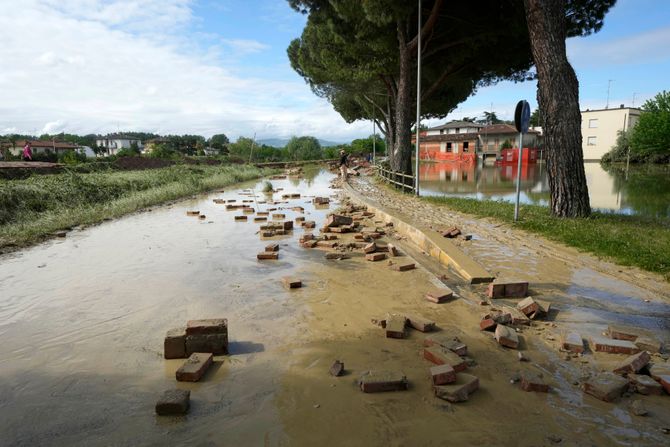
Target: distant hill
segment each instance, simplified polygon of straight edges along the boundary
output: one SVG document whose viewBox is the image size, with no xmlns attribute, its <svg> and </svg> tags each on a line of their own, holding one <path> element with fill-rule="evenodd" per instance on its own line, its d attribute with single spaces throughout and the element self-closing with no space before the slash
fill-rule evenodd
<svg viewBox="0 0 670 447">
<path fill-rule="evenodd" d="M 261 145 L 264 144 L 269 146 L 278 147 L 285 147 L 289 140 L 290 139 L 272 138 L 261 139 L 257 140 L 257 144 Z M 337 146 L 343 143 L 341 143 L 325 140 L 320 139 L 318 140 L 322 147 L 328 147 Z"/>
</svg>

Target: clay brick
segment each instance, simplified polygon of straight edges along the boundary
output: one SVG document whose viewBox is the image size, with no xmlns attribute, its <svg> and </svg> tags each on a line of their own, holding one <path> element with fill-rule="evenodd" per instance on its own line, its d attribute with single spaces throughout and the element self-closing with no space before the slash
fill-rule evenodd
<svg viewBox="0 0 670 447">
<path fill-rule="evenodd" d="M 494 331 L 496 329 L 497 323 L 491 318 L 485 318 L 480 321 L 480 330 Z"/>
<path fill-rule="evenodd" d="M 252 208 L 244 208 L 243 211 L 244 214 L 254 214 L 255 212 L 256 211 Z"/>
<path fill-rule="evenodd" d="M 395 264 L 391 266 L 392 269 L 396 271 L 402 272 L 411 270 L 415 269 L 415 264 L 413 263 L 405 263 L 401 264 Z"/>
<path fill-rule="evenodd" d="M 386 318 L 385 332 L 387 338 L 395 338 L 400 339 L 405 338 L 406 334 L 406 318 L 403 316 L 395 315 L 391 315 Z"/>
<path fill-rule="evenodd" d="M 274 252 L 279 251 L 279 244 L 277 243 L 272 243 L 265 246 L 265 251 L 268 252 Z"/>
<path fill-rule="evenodd" d="M 454 238 L 461 234 L 461 230 L 456 227 L 453 227 L 449 229 L 443 232 L 442 231 L 442 236 L 446 238 Z"/>
<path fill-rule="evenodd" d="M 663 386 L 658 382 L 652 378 L 646 375 L 628 374 L 627 377 L 631 386 L 634 391 L 640 394 L 647 395 L 663 395 Z"/>
<path fill-rule="evenodd" d="M 354 236 L 354 239 L 360 241 L 365 240 L 365 239 L 364 235 L 360 233 L 356 233 Z"/>
<path fill-rule="evenodd" d="M 612 370 L 618 374 L 637 373 L 641 369 L 647 365 L 651 359 L 649 353 L 643 351 L 636 354 L 628 357 L 623 361 L 619 365 Z"/>
<path fill-rule="evenodd" d="M 283 222 L 282 223 L 282 228 L 284 231 L 288 231 L 293 229 L 293 221 L 285 221 Z"/>
<path fill-rule="evenodd" d="M 509 314 L 510 323 L 513 325 L 530 325 L 530 318 L 522 312 L 516 308 L 504 306 L 505 312 Z"/>
<path fill-rule="evenodd" d="M 254 222 L 258 223 L 259 222 L 265 222 L 267 221 L 267 217 L 255 217 L 254 220 Z"/>
<path fill-rule="evenodd" d="M 372 254 L 367 254 L 365 257 L 367 261 L 380 261 L 386 259 L 386 254 L 384 253 L 370 253 Z"/>
<path fill-rule="evenodd" d="M 491 298 L 520 298 L 525 297 L 528 293 L 528 282 L 499 282 L 497 283 L 490 283 L 487 290 L 487 295 Z"/>
<path fill-rule="evenodd" d="M 304 216 L 300 216 L 295 218 L 295 222 L 298 224 L 300 224 L 305 221 L 305 217 Z"/>
<path fill-rule="evenodd" d="M 395 257 L 399 255 L 399 253 L 396 247 L 392 244 L 388 244 L 387 247 L 388 252 L 390 256 Z"/>
<path fill-rule="evenodd" d="M 272 215 L 272 219 L 275 220 L 282 220 L 286 218 L 285 214 L 279 213 L 273 213 Z"/>
<path fill-rule="evenodd" d="M 257 254 L 257 259 L 260 260 L 278 260 L 279 258 L 279 253 L 277 252 L 262 252 Z"/>
<path fill-rule="evenodd" d="M 234 217 L 235 222 L 236 221 L 247 221 L 248 219 L 249 218 L 245 215 L 238 215 Z"/>
<path fill-rule="evenodd" d="M 456 372 L 461 372 L 467 368 L 467 362 L 459 356 L 451 351 L 442 348 L 438 346 L 433 346 L 424 348 L 423 353 L 424 358 L 437 365 L 449 364 Z"/>
<path fill-rule="evenodd" d="M 337 227 L 343 225 L 349 225 L 353 223 L 353 219 L 351 217 L 340 215 L 334 214 L 330 214 L 326 219 L 324 226 L 325 228 L 332 227 Z"/>
<path fill-rule="evenodd" d="M 163 416 L 166 415 L 183 415 L 187 413 L 190 405 L 190 390 L 185 390 L 176 389 L 172 390 L 166 390 L 156 403 L 155 408 L 156 414 Z"/>
<path fill-rule="evenodd" d="M 529 371 L 525 371 L 521 373 L 521 387 L 524 391 L 545 392 L 549 392 L 549 385 L 545 383 L 541 376 L 537 373 Z"/>
<path fill-rule="evenodd" d="M 268 238 L 276 236 L 274 231 L 263 231 L 260 233 L 261 237 Z"/>
<path fill-rule="evenodd" d="M 348 259 L 351 257 L 350 256 L 344 253 L 332 252 L 330 253 L 326 253 L 325 255 L 325 259 L 330 260 L 341 260 Z"/>
<path fill-rule="evenodd" d="M 184 327 L 168 330 L 164 340 L 164 358 L 166 359 L 187 358 L 185 345 L 186 337 L 186 331 Z"/>
<path fill-rule="evenodd" d="M 407 323 L 413 328 L 419 331 L 424 332 L 430 332 L 435 330 L 435 322 L 429 320 L 415 315 L 410 315 L 412 316 L 407 316 Z"/>
<path fill-rule="evenodd" d="M 442 288 L 430 290 L 425 294 L 425 298 L 429 301 L 436 303 L 442 303 L 449 300 L 453 298 L 453 291 L 448 288 Z"/>
<path fill-rule="evenodd" d="M 508 327 L 501 324 L 498 324 L 495 331 L 495 338 L 499 344 L 505 347 L 516 349 L 518 348 L 519 341 L 516 332 L 512 329 Z"/>
<path fill-rule="evenodd" d="M 605 372 L 591 378 L 581 386 L 584 392 L 606 402 L 612 402 L 619 398 L 627 389 L 629 384 L 627 379 L 613 373 Z"/>
<path fill-rule="evenodd" d="M 430 369 L 433 385 L 445 385 L 456 381 L 456 373 L 452 366 L 447 364 L 432 366 Z"/>
<path fill-rule="evenodd" d="M 282 282 L 284 286 L 285 287 L 289 289 L 300 288 L 302 287 L 302 283 L 300 279 L 294 277 L 286 276 L 282 278 Z"/>
<path fill-rule="evenodd" d="M 635 329 L 620 326 L 610 325 L 608 327 L 608 336 L 613 339 L 619 340 L 623 340 L 634 341 L 638 338 L 639 335 Z"/>
<path fill-rule="evenodd" d="M 318 241 L 317 244 L 318 247 L 329 248 L 334 248 L 338 246 L 338 243 L 339 242 L 322 240 L 323 241 Z"/>
<path fill-rule="evenodd" d="M 228 353 L 228 339 L 227 334 L 209 334 L 187 335 L 186 340 L 186 355 L 188 356 L 196 352 L 205 352 L 217 355 L 224 355 Z"/>
<path fill-rule="evenodd" d="M 210 334 L 227 334 L 228 330 L 228 324 L 227 319 L 221 318 L 216 318 L 214 319 L 202 319 L 188 320 L 185 332 L 187 335 Z"/>
<path fill-rule="evenodd" d="M 572 332 L 565 335 L 562 344 L 563 349 L 575 353 L 584 353 L 584 345 L 583 340 L 580 334 L 576 332 Z"/>
<path fill-rule="evenodd" d="M 269 216 L 269 212 L 265 211 L 258 211 L 257 214 L 257 216 Z"/>
<path fill-rule="evenodd" d="M 641 350 L 630 341 L 624 340 L 607 339 L 600 337 L 593 337 L 591 340 L 594 346 L 594 351 L 623 354 L 637 354 Z"/>
<path fill-rule="evenodd" d="M 375 253 L 373 252 L 377 251 L 377 246 L 375 242 L 374 242 L 367 244 L 364 248 L 364 253 L 368 254 Z"/>
<path fill-rule="evenodd" d="M 449 350 L 460 356 L 467 356 L 467 345 L 462 342 L 457 337 L 448 335 L 440 334 L 436 334 L 428 336 L 424 339 L 423 345 L 427 347 L 436 346 Z"/>
<path fill-rule="evenodd" d="M 408 388 L 408 382 L 406 376 L 401 372 L 381 370 L 371 370 L 363 374 L 359 380 L 359 385 L 361 390 L 366 393 L 370 393 L 405 390 Z"/>
<path fill-rule="evenodd" d="M 670 394 L 670 375 L 663 375 L 659 376 L 659 382 L 667 393 Z"/>
<path fill-rule="evenodd" d="M 302 225 L 303 228 L 315 228 L 315 224 L 316 225 L 314 221 L 304 221 Z"/>
<path fill-rule="evenodd" d="M 342 375 L 344 372 L 344 363 L 338 360 L 334 360 L 336 361 L 331 366 L 329 370 L 329 373 L 333 376 L 337 377 Z"/>
<path fill-rule="evenodd" d="M 638 337 L 633 343 L 641 350 L 648 351 L 652 353 L 660 353 L 662 349 L 662 344 L 657 340 L 647 337 Z"/>
<path fill-rule="evenodd" d="M 649 375 L 655 380 L 659 381 L 661 376 L 670 375 L 670 363 L 656 363 L 652 364 L 649 368 Z"/>
<path fill-rule="evenodd" d="M 202 220 L 206 219 L 206 215 L 202 214 L 197 217 L 200 217 L 198 218 Z"/>
<path fill-rule="evenodd" d="M 316 197 L 313 199 L 313 203 L 319 205 L 323 205 L 328 204 L 330 203 L 330 199 L 326 197 Z"/>
<path fill-rule="evenodd" d="M 301 246 L 304 248 L 312 248 L 316 247 L 317 243 L 317 241 L 315 240 L 308 240 L 306 241 L 301 243 Z"/>
<path fill-rule="evenodd" d="M 201 213 L 200 212 L 196 210 L 197 211 L 187 211 L 186 214 L 188 216 L 197 216 Z"/>
<path fill-rule="evenodd" d="M 531 297 L 527 297 L 518 303 L 517 307 L 520 311 L 526 315 L 530 315 L 538 311 L 540 308 L 539 304 Z"/>
<path fill-rule="evenodd" d="M 195 382 L 199 381 L 213 362 L 213 355 L 209 353 L 194 352 L 196 353 L 191 354 L 184 364 L 176 371 L 176 381 L 182 381 Z"/>
<path fill-rule="evenodd" d="M 470 395 L 479 389 L 479 381 L 477 377 L 469 374 L 461 373 L 456 374 L 456 381 L 447 385 L 433 386 L 435 396 L 453 403 L 463 402 L 468 400 Z"/>
<path fill-rule="evenodd" d="M 504 298 L 504 284 L 498 283 L 491 283 L 488 285 L 487 292 L 487 296 L 490 298 Z"/>
</svg>

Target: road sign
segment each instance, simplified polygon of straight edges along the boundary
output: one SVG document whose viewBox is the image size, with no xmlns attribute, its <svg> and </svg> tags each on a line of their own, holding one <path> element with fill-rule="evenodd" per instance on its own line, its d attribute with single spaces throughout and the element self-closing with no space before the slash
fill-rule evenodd
<svg viewBox="0 0 670 447">
<path fill-rule="evenodd" d="M 529 128 L 530 114 L 530 107 L 528 102 L 524 100 L 520 100 L 517 105 L 515 112 L 515 126 L 518 132 L 523 133 L 527 133 Z"/>
</svg>

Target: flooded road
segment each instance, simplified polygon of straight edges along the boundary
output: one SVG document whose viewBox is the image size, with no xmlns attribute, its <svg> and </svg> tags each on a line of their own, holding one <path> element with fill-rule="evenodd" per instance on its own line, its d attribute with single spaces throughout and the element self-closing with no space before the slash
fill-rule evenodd
<svg viewBox="0 0 670 447">
<path fill-rule="evenodd" d="M 213 198 L 249 200 L 246 189 L 256 190 L 256 201 L 264 201 L 263 182 L 251 182 L 225 192 L 209 194 L 85 229 L 0 259 L 0 446 L 278 445 L 445 445 L 546 445 L 548 433 L 561 437 L 567 445 L 657 445 L 665 439 L 658 427 L 670 425 L 666 396 L 650 396 L 646 403 L 655 416 L 641 422 L 620 417 L 621 408 L 586 398 L 572 384 L 588 365 L 595 370 L 618 360 L 620 356 L 589 356 L 585 363 L 561 361 L 559 352 L 542 336 L 562 329 L 549 326 L 522 330 L 524 345 L 534 364 L 519 364 L 515 352 L 502 349 L 477 327 L 481 311 L 465 298 L 442 306 L 425 302 L 423 294 L 441 283 L 423 267 L 404 273 L 392 271 L 385 262 L 367 263 L 359 252 L 344 261 L 324 261 L 324 251 L 299 247 L 300 227 L 287 236 L 261 239 L 255 223 L 233 221 L 234 212 L 212 202 Z M 413 331 L 407 340 L 386 339 L 370 321 L 389 312 L 413 313 L 435 320 L 443 331 L 461 334 L 475 363 L 470 370 L 480 378 L 481 388 L 467 403 L 452 405 L 431 396 L 427 362 L 420 357 L 423 334 Z M 184 325 L 188 319 L 226 317 L 229 322 L 230 355 L 219 357 L 200 383 L 176 383 L 174 373 L 183 360 L 163 360 L 163 336 L 168 329 Z M 288 220 L 303 215 L 288 208 L 303 205 L 306 218 L 320 222 L 339 205 L 314 209 L 310 196 L 332 196 L 331 173 L 315 169 L 300 179 L 271 180 L 280 193 L 302 193 L 302 197 L 280 205 Z M 574 282 L 555 286 L 597 300 L 603 323 L 607 312 L 622 317 L 629 309 L 626 299 L 640 303 L 640 289 L 629 290 L 576 271 Z M 410 381 L 410 392 L 363 395 L 354 385 L 359 374 L 370 368 L 402 369 Z M 189 416 L 163 419 L 154 415 L 154 405 L 163 390 L 175 387 L 192 390 Z M 553 373 L 546 378 L 557 391 L 546 395 L 524 392 L 508 381 L 515 371 L 536 366 Z M 590 317 L 559 301 L 559 324 L 584 324 Z M 258 262 L 255 255 L 271 240 L 280 243 L 280 261 Z M 287 292 L 279 279 L 287 274 L 302 278 L 305 288 Z M 332 378 L 326 372 L 335 358 L 344 360 L 348 375 Z M 476 293 L 452 278 L 448 281 L 463 298 Z M 614 295 L 612 289 L 619 290 L 621 303 L 605 303 L 598 294 Z M 203 221 L 186 215 L 186 211 L 196 209 L 207 216 Z M 668 306 L 654 309 L 654 325 Z M 259 210 L 267 210 L 269 204 L 251 204 Z M 667 326 L 660 325 L 654 333 L 658 336 Z"/>
</svg>

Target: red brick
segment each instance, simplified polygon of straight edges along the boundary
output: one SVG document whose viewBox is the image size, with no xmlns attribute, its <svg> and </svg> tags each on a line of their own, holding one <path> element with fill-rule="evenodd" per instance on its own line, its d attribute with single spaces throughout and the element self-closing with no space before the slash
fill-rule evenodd
<svg viewBox="0 0 670 447">
<path fill-rule="evenodd" d="M 317 244 L 318 247 L 329 248 L 334 248 L 338 246 L 338 243 L 339 242 L 322 240 L 323 241 L 318 241 Z"/>
<path fill-rule="evenodd" d="M 661 376 L 670 375 L 670 362 L 664 363 L 656 363 L 652 364 L 649 368 L 649 375 L 655 380 L 659 381 Z"/>
<path fill-rule="evenodd" d="M 187 216 L 197 216 L 201 213 L 200 212 L 196 210 L 197 211 L 188 211 L 186 212 Z"/>
<path fill-rule="evenodd" d="M 640 394 L 647 395 L 663 395 L 663 386 L 658 382 L 651 377 L 645 375 L 629 374 L 627 376 L 632 389 L 636 392 Z"/>
<path fill-rule="evenodd" d="M 269 212 L 265 211 L 258 211 L 257 214 L 259 216 L 269 216 Z"/>
<path fill-rule="evenodd" d="M 487 291 L 487 296 L 490 298 L 504 298 L 504 284 L 492 283 L 491 282 L 488 286 Z"/>
<path fill-rule="evenodd" d="M 575 332 L 572 332 L 565 335 L 562 344 L 563 349 L 575 353 L 584 353 L 584 345 L 583 340 L 580 334 Z"/>
<path fill-rule="evenodd" d="M 503 346 L 508 348 L 517 349 L 519 344 L 518 337 L 515 331 L 508 327 L 501 324 L 498 324 L 495 331 L 495 337 L 498 343 Z"/>
<path fill-rule="evenodd" d="M 518 298 L 525 297 L 528 292 L 528 282 L 499 282 L 497 283 L 490 283 L 487 290 L 487 295 L 491 298 Z"/>
<path fill-rule="evenodd" d="M 276 213 L 272 214 L 272 219 L 275 220 L 282 220 L 286 218 L 285 214 L 281 213 Z"/>
<path fill-rule="evenodd" d="M 304 223 L 303 221 L 302 227 L 305 228 L 309 229 L 311 228 L 315 228 L 315 224 L 316 225 L 314 221 L 305 221 Z"/>
<path fill-rule="evenodd" d="M 331 366 L 329 370 L 329 373 L 333 376 L 337 377 L 342 375 L 344 372 L 344 363 L 338 360 L 334 360 L 336 361 Z"/>
<path fill-rule="evenodd" d="M 452 335 L 436 334 L 428 336 L 424 339 L 423 345 L 427 347 L 436 346 L 449 350 L 460 356 L 467 356 L 467 345 L 461 342 L 459 338 Z"/>
<path fill-rule="evenodd" d="M 182 381 L 195 382 L 199 381 L 213 362 L 213 355 L 210 353 L 193 353 L 186 361 L 176 372 L 176 381 Z"/>
<path fill-rule="evenodd" d="M 451 351 L 442 348 L 438 346 L 433 346 L 424 348 L 423 353 L 424 358 L 437 365 L 449 364 L 457 372 L 461 372 L 467 368 L 467 363 L 459 356 Z"/>
<path fill-rule="evenodd" d="M 186 349 L 185 345 L 186 337 L 186 330 L 183 328 L 170 329 L 166 334 L 164 341 L 164 358 L 167 359 L 186 358 Z"/>
<path fill-rule="evenodd" d="M 353 220 L 351 217 L 340 215 L 334 214 L 330 214 L 326 219 L 324 226 L 325 228 L 332 227 L 338 227 L 344 225 L 348 225 L 352 224 Z"/>
<path fill-rule="evenodd" d="M 227 319 L 221 318 L 214 319 L 202 319 L 188 320 L 185 332 L 188 335 L 209 334 L 226 333 L 228 332 Z"/>
<path fill-rule="evenodd" d="M 317 241 L 315 240 L 308 240 L 306 241 L 301 243 L 301 246 L 304 248 L 312 248 L 316 247 L 317 243 Z"/>
<path fill-rule="evenodd" d="M 305 217 L 303 216 L 298 216 L 300 217 L 296 217 L 295 220 L 296 223 L 301 223 L 305 221 Z"/>
<path fill-rule="evenodd" d="M 265 251 L 268 252 L 274 252 L 279 251 L 279 244 L 277 243 L 272 243 L 265 246 Z"/>
<path fill-rule="evenodd" d="M 430 369 L 433 385 L 443 385 L 455 382 L 456 380 L 456 373 L 452 366 L 447 364 L 432 366 Z"/>
<path fill-rule="evenodd" d="M 368 254 L 375 253 L 373 252 L 377 251 L 377 246 L 375 242 L 374 242 L 367 244 L 364 248 L 364 253 Z"/>
<path fill-rule="evenodd" d="M 386 318 L 385 333 L 387 338 L 395 338 L 400 339 L 405 338 L 406 334 L 406 318 L 403 316 L 395 315 L 391 315 Z"/>
<path fill-rule="evenodd" d="M 245 208 L 244 210 L 243 208 L 243 213 L 246 214 L 254 214 L 255 212 L 256 211 L 252 208 Z"/>
<path fill-rule="evenodd" d="M 359 385 L 361 390 L 366 393 L 370 393 L 405 390 L 408 388 L 408 382 L 406 376 L 401 372 L 378 370 L 371 370 L 363 374 L 359 380 Z"/>
<path fill-rule="evenodd" d="M 388 252 L 390 256 L 395 257 L 399 255 L 397 248 L 392 244 L 388 244 L 387 247 Z"/>
<path fill-rule="evenodd" d="M 638 338 L 639 334 L 633 329 L 620 326 L 608 325 L 608 334 L 610 338 L 619 340 L 623 340 L 634 341 Z"/>
<path fill-rule="evenodd" d="M 248 219 L 249 218 L 245 215 L 238 215 L 234 217 L 235 222 L 236 221 L 247 221 Z"/>
<path fill-rule="evenodd" d="M 300 288 L 302 287 L 302 283 L 300 279 L 294 278 L 296 277 L 284 276 L 286 277 L 282 277 L 282 282 L 284 286 L 285 287 L 289 289 Z"/>
<path fill-rule="evenodd" d="M 260 260 L 278 260 L 279 256 L 279 252 L 262 252 L 257 254 L 257 259 Z"/>
<path fill-rule="evenodd" d="M 186 355 L 188 356 L 196 352 L 205 352 L 217 355 L 224 355 L 228 353 L 228 338 L 226 333 L 219 333 L 215 334 L 206 334 L 186 335 Z"/>
<path fill-rule="evenodd" d="M 539 304 L 531 297 L 527 297 L 518 303 L 517 307 L 520 311 L 526 315 L 530 315 L 538 311 L 540 308 Z"/>
<path fill-rule="evenodd" d="M 255 217 L 254 220 L 254 222 L 258 223 L 259 222 L 265 222 L 267 221 L 267 217 Z"/>
<path fill-rule="evenodd" d="M 415 269 L 415 264 L 413 263 L 404 263 L 402 264 L 393 264 L 391 267 L 393 270 L 401 272 L 407 271 Z"/>
<path fill-rule="evenodd" d="M 666 393 L 670 394 L 670 375 L 663 375 L 659 376 L 659 382 L 663 387 L 666 392 Z"/>
<path fill-rule="evenodd" d="M 456 381 L 447 385 L 434 386 L 433 388 L 436 397 L 446 400 L 453 403 L 463 402 L 468 400 L 470 395 L 479 389 L 479 381 L 477 377 L 469 374 L 460 373 L 456 375 Z"/>
<path fill-rule="evenodd" d="M 386 254 L 382 253 L 372 253 L 366 255 L 366 260 L 371 261 L 380 261 L 386 259 Z"/>
<path fill-rule="evenodd" d="M 407 316 L 408 323 L 411 327 L 422 332 L 430 332 L 435 330 L 435 322 L 429 320 L 415 315 Z"/>
<path fill-rule="evenodd" d="M 662 344 L 657 340 L 647 337 L 639 337 L 633 342 L 639 349 L 651 352 L 652 353 L 657 353 L 661 352 L 662 348 Z"/>
<path fill-rule="evenodd" d="M 612 371 L 619 374 L 636 373 L 641 369 L 647 365 L 651 359 L 649 353 L 643 351 L 636 354 L 628 357 L 624 360 L 616 367 Z"/>
<path fill-rule="evenodd" d="M 185 390 L 175 389 L 173 390 L 166 390 L 158 401 L 155 406 L 155 410 L 158 415 L 183 415 L 187 413 L 190 405 L 190 390 Z"/>
<path fill-rule="evenodd" d="M 528 371 L 521 372 L 521 387 L 524 391 L 545 392 L 549 392 L 549 385 L 545 383 L 541 376 L 537 373 Z"/>
<path fill-rule="evenodd" d="M 627 379 L 613 373 L 605 372 L 591 378 L 581 386 L 584 392 L 604 401 L 609 402 L 617 400 L 627 389 L 629 385 Z"/>
<path fill-rule="evenodd" d="M 600 337 L 593 337 L 592 342 L 594 346 L 594 351 L 623 354 L 629 354 L 629 355 L 638 353 L 641 350 L 630 341 L 624 340 L 620 340 L 608 339 Z"/>
<path fill-rule="evenodd" d="M 434 289 L 429 291 L 425 294 L 425 298 L 430 301 L 436 303 L 442 303 L 449 300 L 453 297 L 453 291 L 447 287 L 442 289 Z"/>
<path fill-rule="evenodd" d="M 480 330 L 494 331 L 496 328 L 497 324 L 493 319 L 489 318 L 485 318 L 480 321 Z"/>
</svg>

